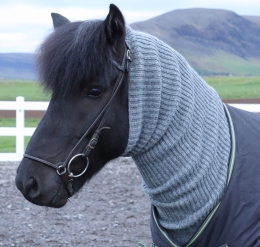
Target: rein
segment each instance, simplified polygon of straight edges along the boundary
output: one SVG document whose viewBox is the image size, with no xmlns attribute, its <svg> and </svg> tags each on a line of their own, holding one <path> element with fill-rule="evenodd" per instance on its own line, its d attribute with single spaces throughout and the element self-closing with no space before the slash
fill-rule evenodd
<svg viewBox="0 0 260 247">
<path fill-rule="evenodd" d="M 65 185 L 65 186 L 69 193 L 70 197 L 74 195 L 74 192 L 72 184 L 74 178 L 82 176 L 87 170 L 89 165 L 89 159 L 88 157 L 91 152 L 96 146 L 98 142 L 99 136 L 101 135 L 101 131 L 105 129 L 110 129 L 110 127 L 103 127 L 105 121 L 108 115 L 110 109 L 111 103 L 115 97 L 119 89 L 122 84 L 125 74 L 129 71 L 129 68 L 131 60 L 131 53 L 129 47 L 125 42 L 125 47 L 123 59 L 121 65 L 114 61 L 113 62 L 115 66 L 119 69 L 120 73 L 117 78 L 113 91 L 110 98 L 104 107 L 96 118 L 83 135 L 73 148 L 69 154 L 64 162 L 60 162 L 55 164 L 32 155 L 25 154 L 23 155 L 25 158 L 37 161 L 56 169 L 57 173 L 61 178 Z M 81 173 L 76 175 L 71 172 L 70 167 L 72 163 L 77 157 L 82 157 L 86 159 L 86 164 L 84 169 Z M 95 125 L 100 119 L 100 122 L 96 130 L 90 139 L 90 140 L 82 152 L 72 156 L 73 153 L 79 145 L 84 140 Z"/>
</svg>

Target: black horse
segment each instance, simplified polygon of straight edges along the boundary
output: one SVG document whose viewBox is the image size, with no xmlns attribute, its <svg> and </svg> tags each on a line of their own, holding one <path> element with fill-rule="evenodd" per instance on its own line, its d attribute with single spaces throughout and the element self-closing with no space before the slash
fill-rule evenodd
<svg viewBox="0 0 260 247">
<path fill-rule="evenodd" d="M 71 23 L 64 17 L 58 14 L 52 14 L 55 31 L 46 41 L 40 49 L 38 60 L 40 77 L 44 86 L 52 91 L 52 97 L 47 112 L 39 124 L 27 148 L 26 153 L 42 158 L 56 164 L 66 160 L 71 151 L 90 125 L 91 126 L 111 97 L 117 79 L 122 73 L 113 62 L 121 64 L 123 55 L 125 51 L 125 30 L 122 16 L 116 16 L 114 8 L 105 21 L 91 21 L 86 23 L 80 22 Z M 88 171 L 73 181 L 73 189 L 76 193 L 82 186 L 110 160 L 120 156 L 126 148 L 129 128 L 128 119 L 128 105 L 127 88 L 128 74 L 125 72 L 121 84 L 110 106 L 109 113 L 106 118 L 105 126 L 114 126 L 110 130 L 103 129 L 98 144 L 95 148 L 95 152 L 90 153 Z M 35 166 L 35 161 L 24 158 L 18 170 L 18 175 L 16 180 L 17 186 L 28 200 L 39 205 L 55 207 L 63 207 L 66 203 L 69 195 L 58 174 L 51 168 L 38 162 Z M 81 173 L 86 167 L 86 158 L 75 160 L 70 170 L 75 174 Z M 86 137 L 77 147 L 76 153 L 83 151 L 98 125 L 94 124 Z M 44 180 L 42 174 L 46 174 Z"/>
<path fill-rule="evenodd" d="M 110 11 L 104 21 L 71 22 L 66 18 L 56 13 L 52 13 L 54 31 L 39 48 L 37 59 L 39 77 L 44 87 L 52 92 L 51 100 L 45 115 L 39 124 L 29 143 L 23 158 L 17 170 L 16 185 L 27 200 L 38 205 L 58 208 L 64 206 L 70 197 L 79 191 L 81 187 L 109 161 L 120 156 L 132 156 L 143 178 L 145 191 L 150 196 L 152 207 L 151 227 L 154 243 L 159 246 L 228 246 L 257 246 L 260 231 L 258 219 L 260 215 L 257 186 L 250 186 L 250 181 L 259 175 L 260 155 L 257 148 L 260 144 L 260 116 L 223 105 L 216 92 L 203 81 L 182 56 L 158 39 L 125 26 L 123 15 L 115 5 L 110 5 Z M 249 206 L 246 210 L 238 200 Z M 242 137 L 241 133 L 247 133 L 247 138 Z"/>
</svg>

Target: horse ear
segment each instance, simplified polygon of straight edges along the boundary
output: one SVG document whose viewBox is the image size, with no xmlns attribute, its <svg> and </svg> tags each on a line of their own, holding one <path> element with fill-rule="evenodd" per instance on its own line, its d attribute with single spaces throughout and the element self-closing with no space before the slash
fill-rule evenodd
<svg viewBox="0 0 260 247">
<path fill-rule="evenodd" d="M 106 34 L 109 44 L 114 46 L 119 43 L 117 42 L 123 41 L 124 43 L 125 37 L 125 23 L 124 18 L 121 12 L 118 8 L 118 7 L 113 4 L 110 4 L 110 9 L 108 14 L 104 22 L 105 22 L 105 30 Z"/>
<path fill-rule="evenodd" d="M 57 13 L 51 13 L 52 18 L 53 22 L 54 29 L 55 29 L 61 26 L 70 22 L 67 18 Z"/>
</svg>

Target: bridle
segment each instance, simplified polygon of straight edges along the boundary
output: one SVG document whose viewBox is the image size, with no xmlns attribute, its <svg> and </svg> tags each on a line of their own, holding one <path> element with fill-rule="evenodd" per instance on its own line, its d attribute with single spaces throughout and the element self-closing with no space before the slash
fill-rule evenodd
<svg viewBox="0 0 260 247">
<path fill-rule="evenodd" d="M 61 178 L 65 185 L 65 186 L 69 193 L 70 197 L 74 195 L 74 191 L 72 185 L 73 179 L 81 176 L 87 171 L 89 164 L 89 160 L 88 156 L 89 156 L 91 152 L 96 147 L 100 135 L 102 130 L 106 129 L 110 129 L 110 127 L 104 127 L 104 123 L 108 115 L 109 110 L 112 102 L 116 95 L 123 81 L 125 75 L 128 73 L 131 60 L 131 53 L 129 47 L 125 42 L 124 56 L 121 65 L 116 62 L 117 61 L 112 61 L 114 65 L 118 68 L 120 72 L 118 76 L 112 93 L 110 98 L 104 107 L 96 118 L 73 148 L 67 157 L 64 162 L 60 162 L 55 164 L 32 155 L 24 154 L 24 157 L 30 159 L 37 161 L 56 169 L 58 174 Z M 86 158 L 86 162 L 84 170 L 79 174 L 73 174 L 70 169 L 72 162 L 78 157 Z M 92 136 L 90 140 L 82 152 L 72 156 L 73 153 L 79 145 L 87 136 L 97 123 L 100 119 L 100 123 Z"/>
</svg>

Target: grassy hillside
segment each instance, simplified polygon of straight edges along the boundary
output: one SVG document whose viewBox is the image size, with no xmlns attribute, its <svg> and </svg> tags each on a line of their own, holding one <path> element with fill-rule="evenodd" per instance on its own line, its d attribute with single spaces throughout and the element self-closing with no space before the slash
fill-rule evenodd
<svg viewBox="0 0 260 247">
<path fill-rule="evenodd" d="M 258 25 L 260 25 L 260 16 L 242 16 L 245 18 L 254 23 Z"/>
<path fill-rule="evenodd" d="M 184 56 L 194 69 L 202 75 L 243 75 L 260 76 L 260 25 L 256 25 L 260 17 L 246 18 L 231 11 L 224 10 L 195 8 L 196 9 L 185 9 L 175 10 L 156 17 L 143 22 L 133 23 L 132 25 L 135 29 L 143 31 L 153 35 L 164 41 Z"/>
<path fill-rule="evenodd" d="M 202 76 L 215 75 L 260 76 L 260 16 L 241 16 L 231 11 L 218 9 L 192 8 L 194 9 L 183 9 L 175 10 L 142 22 L 134 23 L 131 26 L 136 29 L 152 34 L 168 44 L 184 56 L 191 65 Z M 35 80 L 36 76 L 36 71 L 34 61 L 35 59 L 34 54 L 16 53 L 0 53 L 0 79 L 6 79 Z"/>
<path fill-rule="evenodd" d="M 197 70 L 195 69 L 200 75 L 209 76 L 221 75 L 224 76 L 230 75 L 241 76 L 260 76 L 260 59 L 251 58 L 246 60 L 233 54 L 228 53 L 223 51 L 217 51 L 219 52 L 214 52 L 214 56 L 209 56 L 205 55 L 198 57 L 194 56 L 194 54 L 187 54 L 189 62 L 192 68 L 197 68 Z"/>
</svg>

